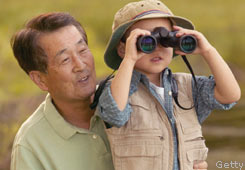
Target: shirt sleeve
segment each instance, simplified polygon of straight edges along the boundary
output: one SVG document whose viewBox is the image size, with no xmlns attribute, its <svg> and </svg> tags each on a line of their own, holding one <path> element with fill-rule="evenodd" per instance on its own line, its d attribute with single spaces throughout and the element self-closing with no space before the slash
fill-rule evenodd
<svg viewBox="0 0 245 170">
<path fill-rule="evenodd" d="M 192 84 L 193 98 L 195 102 L 195 106 L 197 113 L 198 118 L 200 123 L 201 123 L 208 117 L 212 110 L 218 109 L 223 110 L 228 110 L 232 108 L 236 103 L 226 104 L 222 104 L 217 101 L 214 96 L 214 93 L 215 81 L 213 76 L 208 77 L 202 76 L 196 76 L 197 84 L 197 89 L 194 82 L 192 79 Z"/>
<path fill-rule="evenodd" d="M 18 145 L 13 148 L 13 149 L 11 157 L 11 170 L 45 170 L 41 163 L 30 150 L 23 146 L 19 145 Z"/>
<path fill-rule="evenodd" d="M 98 114 L 104 121 L 113 126 L 120 127 L 122 126 L 129 120 L 132 110 L 130 105 L 129 102 L 127 102 L 126 107 L 121 112 L 118 107 L 118 106 L 111 93 L 111 87 L 110 89 L 111 83 L 112 82 L 108 82 L 100 97 L 98 105 L 98 110 L 99 110 Z"/>
</svg>

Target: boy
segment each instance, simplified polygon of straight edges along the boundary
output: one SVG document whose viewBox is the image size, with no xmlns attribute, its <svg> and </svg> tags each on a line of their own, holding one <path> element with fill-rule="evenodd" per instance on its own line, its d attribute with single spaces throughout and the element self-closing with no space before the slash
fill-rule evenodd
<svg viewBox="0 0 245 170">
<path fill-rule="evenodd" d="M 202 34 L 194 30 L 193 24 L 187 19 L 173 15 L 171 11 L 160 1 L 154 0 L 145 0 L 137 2 L 129 3 L 117 12 L 114 19 L 112 35 L 105 53 L 105 61 L 107 65 L 113 69 L 118 69 L 118 72 L 112 81 L 108 83 L 100 98 L 98 106 L 100 117 L 112 127 L 107 129 L 107 132 L 111 147 L 115 169 L 145 170 L 173 170 L 184 170 L 193 169 L 193 162 L 206 159 L 208 150 L 205 145 L 201 130 L 200 124 L 204 121 L 213 109 L 230 109 L 240 97 L 240 89 L 230 69 L 216 50 L 206 39 Z M 197 47 L 191 54 L 201 54 L 209 66 L 214 76 L 210 78 L 198 76 L 196 77 L 197 83 L 195 87 L 191 75 L 182 73 L 172 75 L 171 71 L 168 67 L 174 54 L 185 55 L 182 51 L 164 46 L 158 44 L 156 48 L 152 53 L 146 54 L 137 49 L 136 43 L 139 38 L 145 35 L 150 35 L 153 30 L 158 27 L 163 27 L 170 31 L 178 31 L 175 37 L 181 37 L 184 35 L 191 35 L 195 37 L 197 41 Z M 172 97 L 171 83 L 173 79 L 176 80 L 178 87 L 178 101 L 183 107 L 196 106 L 188 110 L 184 110 L 179 107 L 173 102 Z"/>
</svg>

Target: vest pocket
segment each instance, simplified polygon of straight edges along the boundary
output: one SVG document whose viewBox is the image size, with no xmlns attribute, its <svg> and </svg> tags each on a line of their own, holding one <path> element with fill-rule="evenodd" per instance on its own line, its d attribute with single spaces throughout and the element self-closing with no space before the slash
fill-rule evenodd
<svg viewBox="0 0 245 170">
<path fill-rule="evenodd" d="M 157 144 L 151 145 L 146 144 L 144 145 L 140 145 L 134 144 L 136 145 L 129 144 L 131 145 L 119 145 L 115 146 L 114 154 L 115 152 L 114 163 L 115 169 L 120 170 L 157 170 L 161 169 L 161 156 L 163 148 L 163 146 L 161 145 L 155 145 Z"/>
<path fill-rule="evenodd" d="M 184 163 L 185 169 L 186 170 L 193 170 L 193 165 L 194 161 L 201 161 L 206 160 L 208 152 L 208 148 L 206 147 L 204 138 L 202 137 L 201 133 L 199 134 L 193 134 L 192 136 L 192 140 L 190 137 L 189 139 L 184 141 L 185 149 L 185 154 L 187 155 L 184 155 L 185 165 Z"/>
<path fill-rule="evenodd" d="M 182 137 L 183 145 L 183 160 L 184 170 L 193 170 L 193 165 L 194 161 L 199 161 L 206 160 L 208 152 L 208 148 L 206 147 L 204 137 L 203 137 L 200 123 L 199 123 L 195 112 L 184 112 L 179 114 L 178 116 L 180 124 L 179 128 L 180 127 L 179 131 Z"/>
<path fill-rule="evenodd" d="M 191 110 L 183 111 L 180 113 L 178 113 L 178 117 L 181 125 L 182 130 L 184 135 L 187 135 L 193 133 L 197 133 L 201 131 L 201 126 L 199 122 L 195 111 L 193 109 Z"/>
<path fill-rule="evenodd" d="M 187 151 L 186 157 L 187 155 L 187 161 L 185 166 L 185 170 L 193 170 L 193 167 L 194 161 L 199 161 L 206 160 L 208 152 L 208 148 L 204 148 L 200 149 L 195 149 Z"/>
<path fill-rule="evenodd" d="M 133 111 L 132 112 L 131 117 L 129 121 L 132 130 L 159 130 L 160 128 L 158 114 L 156 107 L 153 103 L 138 103 L 132 102 L 130 103 Z"/>
</svg>

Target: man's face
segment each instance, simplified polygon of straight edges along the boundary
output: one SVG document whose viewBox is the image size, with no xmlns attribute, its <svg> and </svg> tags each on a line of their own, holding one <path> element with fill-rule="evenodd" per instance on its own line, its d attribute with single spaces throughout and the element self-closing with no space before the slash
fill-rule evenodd
<svg viewBox="0 0 245 170">
<path fill-rule="evenodd" d="M 61 28 L 54 32 L 44 34 L 40 36 L 39 42 L 41 46 L 44 50 L 48 58 L 48 65 L 46 74 L 43 73 L 42 76 L 44 80 L 46 88 L 45 90 L 49 92 L 54 100 L 65 101 L 73 102 L 77 100 L 89 100 L 94 93 L 96 85 L 96 77 L 94 65 L 94 58 L 82 36 L 75 26 L 67 26 L 62 28 Z"/>
</svg>

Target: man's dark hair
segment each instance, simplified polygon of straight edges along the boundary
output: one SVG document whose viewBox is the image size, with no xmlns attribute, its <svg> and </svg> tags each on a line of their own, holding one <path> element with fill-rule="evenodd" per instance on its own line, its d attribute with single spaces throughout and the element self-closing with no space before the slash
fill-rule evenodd
<svg viewBox="0 0 245 170">
<path fill-rule="evenodd" d="M 57 12 L 52 13 L 48 13 L 42 14 L 32 19 L 26 24 L 24 29 L 21 30 L 14 35 L 11 40 L 11 44 L 15 58 L 16 58 L 21 68 L 22 68 L 28 75 L 30 71 L 35 70 L 45 73 L 47 72 L 47 56 L 42 48 L 39 43 L 39 36 L 44 33 L 49 33 L 57 30 L 63 27 L 73 25 L 76 27 L 83 37 L 87 44 L 87 36 L 85 31 L 80 23 L 74 19 L 71 15 L 67 13 Z"/>
</svg>

